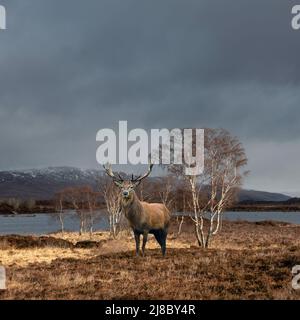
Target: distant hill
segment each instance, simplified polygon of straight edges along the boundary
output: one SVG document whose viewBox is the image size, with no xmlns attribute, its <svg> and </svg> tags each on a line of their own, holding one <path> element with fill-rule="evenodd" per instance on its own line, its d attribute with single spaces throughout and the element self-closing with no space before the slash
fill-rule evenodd
<svg viewBox="0 0 300 320">
<path fill-rule="evenodd" d="M 264 191 L 248 190 L 242 189 L 239 194 L 239 201 L 242 202 L 250 201 L 253 202 L 281 202 L 289 200 L 291 197 L 288 196 L 280 193 L 273 193 Z"/>
<path fill-rule="evenodd" d="M 296 204 L 300 204 L 300 198 L 296 197 L 294 197 L 289 199 L 285 202 L 288 204 L 292 204 L 290 205 Z"/>
<path fill-rule="evenodd" d="M 24 199 L 28 199 L 30 198 L 40 200 L 46 200 L 51 199 L 56 192 L 64 188 L 72 186 L 90 185 L 95 188 L 98 180 L 102 178 L 103 171 L 97 170 L 83 170 L 71 167 L 50 167 L 43 169 L 38 169 L 19 171 L 0 171 L 0 198 L 14 197 Z"/>
<path fill-rule="evenodd" d="M 89 185 L 95 188 L 101 179 L 104 179 L 105 175 L 103 171 L 91 169 L 87 170 L 71 167 L 51 167 L 43 169 L 22 170 L 8 171 L 0 171 L 0 198 L 5 198 L 14 197 L 23 199 L 50 200 L 56 192 L 64 188 L 72 186 Z M 239 196 L 239 201 L 285 201 L 291 198 L 290 197 L 282 194 L 251 190 L 241 190 Z M 148 178 L 152 180 L 156 178 Z"/>
</svg>

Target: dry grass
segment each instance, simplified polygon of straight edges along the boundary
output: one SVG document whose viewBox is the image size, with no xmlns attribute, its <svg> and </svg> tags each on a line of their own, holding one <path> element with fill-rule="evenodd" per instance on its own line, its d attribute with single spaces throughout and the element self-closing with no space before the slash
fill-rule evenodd
<svg viewBox="0 0 300 320">
<path fill-rule="evenodd" d="M 52 235 L 58 240 L 62 238 L 73 245 L 69 248 L 55 247 L 55 240 L 50 247 L 34 247 L 19 249 L 15 248 L 4 239 L 0 243 L 0 264 L 7 266 L 8 290 L 0 294 L 0 298 L 7 299 L 155 299 L 300 299 L 300 292 L 291 289 L 291 270 L 293 266 L 300 263 L 300 227 L 286 224 L 237 222 L 239 223 L 225 223 L 220 234 L 216 237 L 211 249 L 203 251 L 197 248 L 190 223 L 185 225 L 181 236 L 177 238 L 171 232 L 168 242 L 167 256 L 163 258 L 153 237 L 147 245 L 147 255 L 143 258 L 134 256 L 134 241 L 132 237 L 124 234 L 114 241 L 104 232 L 96 234 L 92 237 L 80 237 L 76 234 Z M 84 248 L 74 248 L 79 241 L 87 241 L 88 246 Z M 93 246 L 93 242 L 102 244 L 98 247 Z M 176 232 L 174 224 L 171 231 Z"/>
<path fill-rule="evenodd" d="M 58 233 L 49 235 L 49 238 L 64 239 L 74 245 L 87 241 L 88 242 L 101 242 L 101 248 L 94 247 L 89 245 L 85 248 L 63 248 L 59 246 L 33 247 L 29 246 L 28 248 L 17 248 L 13 245 L 9 245 L 7 240 L 4 238 L 0 243 L 0 264 L 6 267 L 17 266 L 26 267 L 33 263 L 49 263 L 59 258 L 88 259 L 100 255 L 114 253 L 131 251 L 135 250 L 135 246 L 134 237 L 124 233 L 119 235 L 117 239 L 112 239 L 108 232 L 103 232 L 99 233 L 95 233 L 91 238 L 89 234 L 80 236 L 77 233 L 68 233 L 62 234 Z M 190 243 L 182 241 L 180 238 L 176 239 L 170 239 L 168 246 L 170 248 L 190 248 Z M 160 248 L 153 236 L 149 234 L 149 239 L 147 243 L 147 250 Z M 25 238 L 27 237 L 20 237 L 20 241 Z"/>
<path fill-rule="evenodd" d="M 60 257 L 66 258 L 83 259 L 87 259 L 97 255 L 99 253 L 92 249 L 67 249 L 55 248 L 38 248 L 22 249 L 18 249 L 0 250 L 0 265 L 7 267 L 18 266 L 26 267 L 31 264 L 40 263 L 50 263 L 54 260 Z"/>
</svg>

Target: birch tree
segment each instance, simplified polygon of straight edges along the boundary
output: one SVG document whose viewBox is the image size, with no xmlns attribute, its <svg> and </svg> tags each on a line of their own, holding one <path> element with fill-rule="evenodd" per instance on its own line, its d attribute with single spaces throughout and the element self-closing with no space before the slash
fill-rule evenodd
<svg viewBox="0 0 300 320">
<path fill-rule="evenodd" d="M 97 202 L 99 197 L 99 193 L 93 191 L 93 189 L 89 186 L 84 186 L 80 187 L 68 188 L 64 189 L 64 196 L 66 200 L 73 208 L 78 216 L 79 220 L 79 235 L 81 235 L 88 230 L 91 235 L 93 233 L 93 229 L 94 223 L 97 217 Z"/>
<path fill-rule="evenodd" d="M 64 234 L 64 206 L 65 194 L 63 190 L 55 194 L 55 195 L 56 215 L 60 223 L 61 227 L 61 233 Z"/>
<path fill-rule="evenodd" d="M 83 191 L 85 196 L 85 199 L 87 207 L 88 213 L 86 217 L 90 235 L 94 234 L 93 233 L 94 224 L 98 217 L 97 204 L 100 195 L 98 192 L 94 192 L 92 188 L 89 186 L 87 187 L 85 187 Z"/>
<path fill-rule="evenodd" d="M 122 213 L 120 202 L 120 192 L 114 184 L 114 183 L 110 181 L 106 181 L 102 188 L 103 195 L 106 206 L 108 216 L 110 231 L 111 237 L 116 238 L 121 229 Z"/>
<path fill-rule="evenodd" d="M 225 129 L 206 129 L 204 140 L 204 152 L 205 156 L 204 163 L 204 172 L 198 176 L 186 176 L 184 173 L 185 165 L 172 165 L 168 168 L 171 172 L 175 173 L 185 181 L 190 191 L 193 211 L 190 216 L 194 223 L 196 239 L 200 247 L 204 248 L 208 248 L 214 235 L 218 233 L 220 229 L 222 221 L 222 215 L 225 209 L 229 207 L 235 201 L 237 193 L 247 172 L 243 171 L 243 167 L 247 164 L 247 160 L 244 149 L 238 139 L 231 136 Z"/>
<path fill-rule="evenodd" d="M 160 201 L 168 208 L 170 212 L 172 212 L 174 208 L 174 194 L 173 190 L 175 182 L 175 178 L 174 176 L 169 174 L 168 176 L 162 178 L 160 182 L 161 188 L 159 191 L 159 193 Z"/>
</svg>

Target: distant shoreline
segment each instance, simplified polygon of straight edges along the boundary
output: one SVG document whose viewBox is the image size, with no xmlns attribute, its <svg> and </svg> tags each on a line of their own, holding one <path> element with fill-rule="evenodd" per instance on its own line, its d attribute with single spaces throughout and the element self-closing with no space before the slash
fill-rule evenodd
<svg viewBox="0 0 300 320">
<path fill-rule="evenodd" d="M 279 212 L 300 212 L 300 208 L 299 206 L 295 206 L 273 205 L 238 205 L 236 206 L 231 208 L 225 211 L 236 211 L 243 212 L 241 211 L 250 212 L 270 212 L 274 211 Z"/>
<path fill-rule="evenodd" d="M 235 207 L 229 208 L 223 212 L 226 212 L 261 212 L 274 212 L 299 213 L 300 211 L 300 207 L 296 207 L 292 206 L 288 207 L 284 206 L 237 206 Z M 38 207 L 31 210 L 17 211 L 13 210 L 9 211 L 1 211 L 1 208 L 0 210 L 0 214 L 1 216 L 10 215 L 8 216 L 15 215 L 21 215 L 52 214 L 57 213 L 57 212 L 54 207 L 50 207 L 42 208 Z M 70 211 L 74 211 L 71 209 L 66 209 L 65 212 Z M 99 208 L 99 210 L 102 210 L 106 208 L 104 208 Z M 177 215 L 180 216 L 180 213 Z"/>
</svg>

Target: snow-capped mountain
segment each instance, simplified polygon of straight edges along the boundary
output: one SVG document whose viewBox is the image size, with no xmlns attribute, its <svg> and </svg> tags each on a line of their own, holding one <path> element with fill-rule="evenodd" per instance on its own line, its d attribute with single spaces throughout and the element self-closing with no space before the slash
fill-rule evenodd
<svg viewBox="0 0 300 320">
<path fill-rule="evenodd" d="M 0 199 L 11 197 L 26 199 L 47 200 L 53 198 L 55 193 L 67 187 L 91 185 L 95 190 L 99 185 L 100 181 L 106 177 L 105 173 L 100 170 L 91 169 L 85 170 L 72 167 L 49 167 L 42 169 L 6 171 L 0 171 Z M 239 196 L 239 201 L 287 201 L 290 197 L 282 194 L 251 190 L 241 190 Z M 148 180 L 157 179 L 154 177 L 149 177 Z"/>
<path fill-rule="evenodd" d="M 92 187 L 96 187 L 98 182 L 102 178 L 103 172 L 99 170 L 95 170 L 91 169 L 87 170 L 71 167 L 47 167 L 49 168 L 39 169 L 8 171 L 0 171 L 0 198 L 15 197 L 25 199 L 32 198 L 41 200 L 50 199 L 58 191 L 66 187 L 84 185 L 91 185 Z"/>
</svg>

